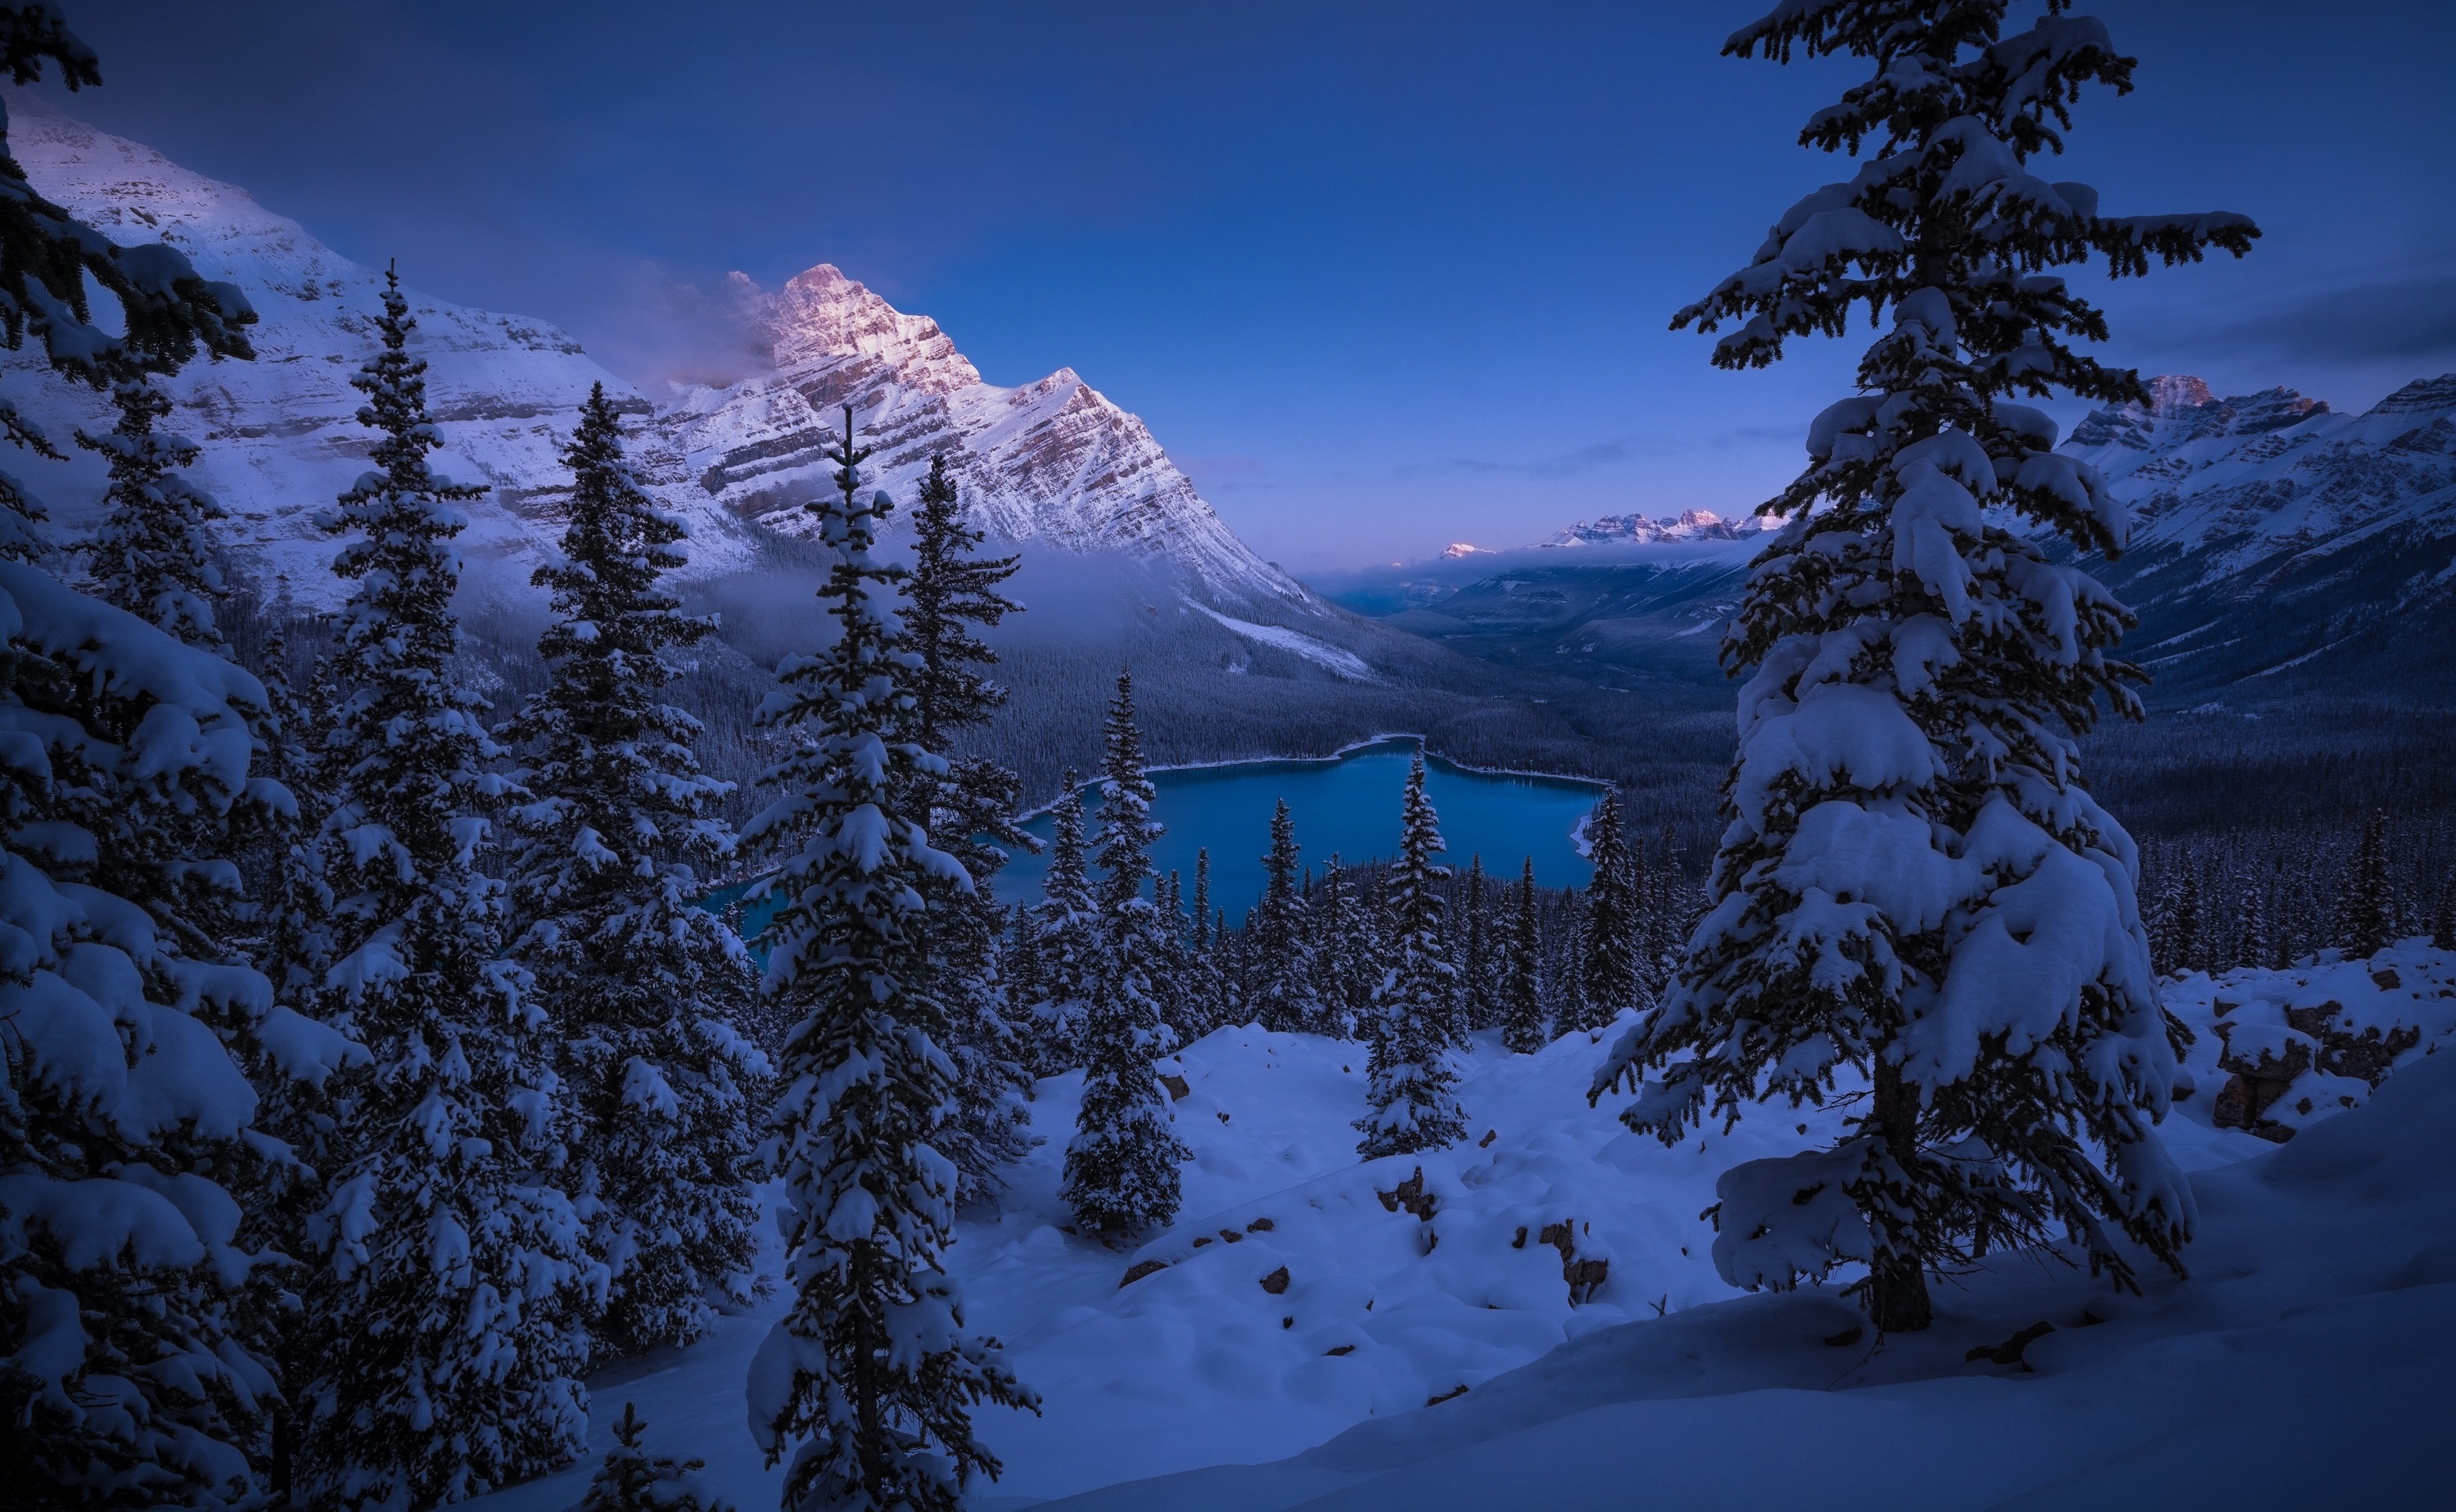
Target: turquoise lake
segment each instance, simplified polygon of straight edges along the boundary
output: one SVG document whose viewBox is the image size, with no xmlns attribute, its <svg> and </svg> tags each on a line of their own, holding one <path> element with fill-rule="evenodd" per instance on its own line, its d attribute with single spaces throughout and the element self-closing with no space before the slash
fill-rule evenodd
<svg viewBox="0 0 2456 1512">
<path fill-rule="evenodd" d="M 1290 806 L 1302 863 L 1317 871 L 1334 851 L 1348 865 L 1395 855 L 1400 842 L 1402 791 L 1418 745 L 1394 737 L 1324 759 L 1260 761 L 1154 771 L 1154 819 L 1165 828 L 1152 849 L 1159 872 L 1178 871 L 1190 898 L 1197 850 L 1211 851 L 1213 900 L 1236 923 L 1261 893 L 1273 807 L 1283 797 Z M 1482 772 L 1453 766 L 1435 755 L 1427 760 L 1426 794 L 1437 810 L 1447 849 L 1443 861 L 1461 872 L 1480 853 L 1486 871 L 1514 880 L 1528 857 L 1545 887 L 1585 887 L 1592 870 L 1577 850 L 1572 833 L 1602 793 L 1600 785 L 1572 779 Z M 1048 860 L 1017 853 L 996 878 L 997 894 L 1006 903 L 1036 899 Z M 1026 823 L 1025 828 L 1046 842 L 1054 828 L 1046 812 Z M 1086 810 L 1095 834 L 1099 803 L 1095 785 L 1086 785 Z M 751 933 L 764 924 L 766 909 L 752 909 L 744 928 Z M 737 887 L 719 894 L 713 903 L 740 894 Z"/>
<path fill-rule="evenodd" d="M 1236 923 L 1261 893 L 1273 807 L 1282 798 L 1289 804 L 1303 864 L 1318 870 L 1334 852 L 1347 865 L 1396 855 L 1400 844 L 1402 794 L 1417 743 L 1394 738 L 1322 760 L 1279 760 L 1155 771 L 1153 818 L 1165 828 L 1152 852 L 1160 874 L 1177 869 L 1190 897 L 1198 849 L 1211 851 L 1213 901 Z M 1426 792 L 1440 818 L 1447 864 L 1460 871 L 1480 852 L 1486 870 L 1515 878 L 1528 856 L 1545 887 L 1586 886 L 1592 870 L 1574 847 L 1573 831 L 1600 796 L 1600 786 L 1566 779 L 1478 772 L 1431 757 L 1427 762 Z M 1037 896 L 1048 858 L 1015 854 L 996 880 L 1001 897 L 1011 901 Z M 1043 813 L 1024 827 L 1045 841 L 1054 833 L 1053 818 Z M 1096 834 L 1098 801 L 1095 784 L 1087 787 L 1087 818 Z"/>
</svg>

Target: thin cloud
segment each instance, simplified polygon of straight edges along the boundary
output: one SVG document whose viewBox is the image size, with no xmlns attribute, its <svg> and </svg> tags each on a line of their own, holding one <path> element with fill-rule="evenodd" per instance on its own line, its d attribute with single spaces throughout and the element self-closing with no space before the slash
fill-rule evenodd
<svg viewBox="0 0 2456 1512">
<path fill-rule="evenodd" d="M 1502 477 L 1555 480 L 1584 475 L 1633 460 L 1639 453 L 1629 439 L 1600 441 L 1545 459 L 1513 462 L 1468 459 L 1451 459 L 1403 464 L 1392 470 L 1402 479 L 1440 476 L 1471 477 Z"/>
<path fill-rule="evenodd" d="M 2324 292 L 2245 317 L 2225 330 L 2224 338 L 2295 357 L 2329 359 L 2410 359 L 2456 353 L 2456 275 L 2433 272 Z"/>
</svg>

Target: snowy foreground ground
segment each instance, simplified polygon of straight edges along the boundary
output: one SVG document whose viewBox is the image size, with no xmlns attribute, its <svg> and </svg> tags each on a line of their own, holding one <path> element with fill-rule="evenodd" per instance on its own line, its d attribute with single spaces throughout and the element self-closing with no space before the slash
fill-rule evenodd
<svg viewBox="0 0 2456 1512">
<path fill-rule="evenodd" d="M 2456 1474 L 2439 1457 L 2456 1391 L 2456 959 L 2413 943 L 2372 960 L 2172 983 L 2167 1003 L 2200 1034 L 2189 1059 L 2200 1088 L 2166 1127 L 2202 1209 L 2189 1280 L 2152 1276 L 2144 1297 L 2115 1297 L 2078 1272 L 2034 1255 L 2008 1255 L 1940 1289 L 1934 1329 L 1876 1343 L 1830 1294 L 1736 1295 L 1714 1276 L 1703 1210 L 1728 1165 L 1830 1138 L 1834 1115 L 1759 1115 L 1733 1133 L 1670 1150 L 1628 1134 L 1583 1096 L 1601 1047 L 1574 1035 L 1531 1057 L 1478 1046 L 1463 1087 L 1475 1142 L 1432 1157 L 1357 1162 L 1348 1123 L 1363 1107 L 1361 1048 L 1302 1036 L 1224 1030 L 1185 1052 L 1178 1130 L 1194 1151 L 1181 1223 L 1135 1252 L 1112 1253 L 1064 1233 L 1055 1175 L 1079 1078 L 1043 1082 L 1034 1114 L 1049 1141 L 1020 1172 L 1003 1212 L 964 1224 L 953 1257 L 976 1324 L 1002 1337 L 1046 1414 L 990 1414 L 982 1427 L 1008 1470 L 973 1505 L 1183 1512 L 1626 1507 L 2385 1506 L 2456 1505 Z M 628 1400 L 649 1420 L 652 1449 L 706 1457 L 706 1482 L 750 1512 L 777 1502 L 744 1422 L 743 1374 L 768 1319 L 738 1317 L 704 1344 L 593 1379 L 599 1440 Z M 2302 1130 L 2284 1146 L 2213 1126 L 2221 1005 L 2234 1038 L 2284 1035 L 2282 1011 L 2325 1002 L 2424 1033 L 2379 1090 L 2314 1072 L 2279 1112 Z M 579 1500 L 585 1468 L 483 1500 L 487 1512 L 560 1512 Z M 2042 1320 L 2055 1326 L 2013 1365 L 1965 1358 Z M 1571 1305 L 1572 1274 L 1594 1294 Z"/>
</svg>

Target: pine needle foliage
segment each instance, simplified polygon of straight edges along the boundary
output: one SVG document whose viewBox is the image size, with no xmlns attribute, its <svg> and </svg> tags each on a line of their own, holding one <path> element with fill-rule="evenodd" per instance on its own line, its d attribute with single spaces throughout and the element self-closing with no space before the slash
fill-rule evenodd
<svg viewBox="0 0 2456 1512">
<path fill-rule="evenodd" d="M 748 1391 L 753 1433 L 772 1464 L 789 1456 L 783 1500 L 789 1509 L 953 1512 L 974 1474 L 996 1475 L 999 1463 L 972 1430 L 975 1404 L 1036 1405 L 1007 1366 L 997 1341 L 967 1332 L 960 1297 L 942 1262 L 954 1216 L 955 1169 L 931 1142 L 953 1095 L 954 1069 L 933 1038 L 945 1031 L 944 1010 L 928 992 L 928 885 L 969 889 L 963 865 L 932 845 L 917 799 L 948 766 L 911 738 L 919 659 L 908 646 L 895 602 L 906 572 L 878 554 L 877 529 L 893 504 L 881 493 L 864 501 L 850 406 L 830 452 L 837 491 L 808 506 L 831 564 L 819 597 L 837 633 L 826 650 L 786 658 L 760 718 L 770 727 L 799 731 L 801 746 L 766 776 L 785 791 L 746 828 L 745 841 L 782 856 L 772 886 L 786 900 L 768 928 L 765 990 L 803 1015 L 785 1044 L 768 1162 L 784 1188 L 788 1309 L 753 1359 Z"/>
<path fill-rule="evenodd" d="M 64 581 L 40 501 L 12 476 L 0 474 L 0 1503 L 15 1509 L 260 1506 L 275 1382 L 261 1291 L 272 1268 L 240 1206 L 279 1147 L 254 1126 L 258 1100 L 242 1067 L 275 1011 L 268 984 L 192 905 L 182 875 L 233 873 L 232 820 L 251 801 L 287 801 L 251 764 L 267 693 L 229 659 Z M 10 386 L 51 381 L 101 390 L 177 368 L 203 348 L 216 358 L 252 357 L 241 329 L 256 317 L 234 287 L 205 283 L 171 246 L 120 247 L 40 196 L 0 139 L 0 347 L 41 354 L 10 364 Z M 95 56 L 48 3 L 0 8 L 0 72 L 26 86 L 54 68 L 71 89 L 101 82 Z M 50 460 L 63 454 L 9 398 L 0 398 L 0 441 Z M 128 307 L 122 331 L 105 331 L 89 304 L 89 277 Z M 299 1073 L 321 1074 L 331 1038 L 301 1032 Z M 123 490 L 113 514 L 145 506 Z"/>
<path fill-rule="evenodd" d="M 1465 1137 L 1464 1114 L 1456 1093 L 1457 1072 L 1452 1060 L 1458 983 L 1443 924 L 1444 900 L 1440 885 L 1450 873 L 1433 858 L 1443 850 L 1436 811 L 1424 793 L 1425 764 L 1420 752 L 1411 767 L 1403 794 L 1401 854 L 1390 874 L 1387 907 L 1392 930 L 1385 946 L 1392 956 L 1369 1021 L 1368 1114 L 1355 1125 L 1362 1135 L 1359 1152 L 1368 1158 L 1447 1147 Z"/>
<path fill-rule="evenodd" d="M 733 1512 L 732 1502 L 708 1493 L 697 1482 L 697 1474 L 706 1464 L 699 1457 L 684 1460 L 649 1454 L 642 1443 L 646 1425 L 633 1403 L 625 1401 L 623 1417 L 613 1425 L 615 1443 L 609 1448 L 580 1504 L 579 1512 Z"/>
<path fill-rule="evenodd" d="M 1642 956 L 1646 928 L 1631 850 L 1626 835 L 1618 793 L 1607 792 L 1594 808 L 1587 828 L 1592 876 L 1585 901 L 1585 927 L 1578 964 L 1580 1019 L 1562 1028 L 1591 1032 L 1608 1027 L 1624 1011 L 1643 1006 Z"/>
<path fill-rule="evenodd" d="M 215 623 L 215 604 L 225 589 L 208 524 L 227 514 L 214 499 L 177 472 L 194 461 L 200 449 L 191 439 L 155 428 L 174 409 L 147 375 L 139 374 L 113 385 L 115 425 L 100 435 L 78 431 L 77 444 L 104 459 L 108 476 L 104 494 L 105 519 L 89 549 L 89 569 L 103 598 L 189 644 L 217 651 L 228 649 Z"/>
<path fill-rule="evenodd" d="M 954 483 L 939 455 L 917 491 L 912 571 L 905 583 L 905 634 L 917 660 L 912 724 L 916 743 L 948 763 L 926 795 L 932 842 L 962 864 L 973 886 L 968 890 L 923 884 L 934 919 L 929 968 L 949 1025 L 943 1047 L 957 1069 L 955 1105 L 938 1143 L 958 1169 L 958 1202 L 992 1199 L 1004 1190 L 1004 1170 L 1030 1149 L 1031 1050 L 1004 981 L 1002 908 L 995 900 L 994 878 L 1012 848 L 1039 848 L 1015 819 L 1021 782 L 1012 770 L 983 757 L 957 753 L 959 738 L 989 724 L 1009 695 L 987 672 L 998 659 L 977 630 L 995 626 L 1023 607 L 1000 591 L 1021 559 L 978 555 L 985 533 L 966 522 Z"/>
<path fill-rule="evenodd" d="M 337 1159 L 313 1234 L 323 1253 L 309 1291 L 312 1420 L 304 1447 L 304 1484 L 313 1500 L 344 1506 L 406 1507 L 463 1499 L 565 1463 L 585 1447 L 585 1313 L 602 1296 L 604 1271 L 586 1257 L 580 1220 L 545 1174 L 563 1162 L 560 1095 L 546 1023 L 524 971 L 504 957 L 505 889 L 478 867 L 507 783 L 485 769 L 501 753 L 485 730 L 483 703 L 456 670 L 459 504 L 482 492 L 433 474 L 426 459 L 442 441 L 425 408 L 424 362 L 408 355 L 413 323 L 397 276 L 387 275 L 377 354 L 351 381 L 367 398 L 358 418 L 377 433 L 372 467 L 339 500 L 329 525 L 352 534 L 334 569 L 356 585 L 343 612 L 338 674 L 344 686 L 324 754 L 337 797 L 319 836 L 333 902 L 334 956 L 320 993 L 323 1018 L 364 1046 L 371 1058 L 336 1077 Z"/>
<path fill-rule="evenodd" d="M 1532 857 L 1525 859 L 1521 879 L 1511 898 L 1507 939 L 1500 992 L 1504 1043 L 1514 1053 L 1534 1053 L 1549 1043 L 1542 989 L 1542 937 Z"/>
<path fill-rule="evenodd" d="M 1175 1035 L 1162 1018 L 1153 971 L 1166 954 L 1161 923 L 1148 889 L 1154 875 L 1148 849 L 1160 829 L 1149 817 L 1153 795 L 1136 723 L 1131 674 L 1121 670 L 1105 723 L 1097 858 L 1100 873 L 1094 889 L 1099 940 L 1082 1028 L 1085 1076 L 1077 1129 L 1065 1155 L 1063 1194 L 1081 1230 L 1116 1240 L 1169 1223 L 1180 1201 L 1180 1163 L 1191 1155 L 1174 1133 L 1172 1102 L 1154 1064 L 1176 1048 Z"/>
<path fill-rule="evenodd" d="M 1294 1032 L 1319 1030 L 1322 1015 L 1317 996 L 1317 974 L 1306 902 L 1300 891 L 1298 878 L 1300 853 L 1289 806 L 1281 799 L 1274 810 L 1269 852 L 1263 857 L 1266 884 L 1245 934 L 1258 970 L 1247 987 L 1246 1009 L 1265 1030 Z"/>
<path fill-rule="evenodd" d="M 2079 350 L 2107 335 L 2104 316 L 2051 270 L 2098 257 L 2118 276 L 2248 246 L 2257 230 L 2231 214 L 2108 217 L 2092 188 L 2037 177 L 2089 86 L 2129 91 L 2134 61 L 2116 52 L 2102 24 L 2051 0 L 2028 31 L 2005 32 L 2006 0 L 1795 0 L 1732 35 L 1727 53 L 1858 57 L 1873 72 L 1801 131 L 1802 145 L 1860 157 L 1857 172 L 1786 211 L 1751 261 L 1672 321 L 1722 334 L 1711 359 L 1731 370 L 1770 364 L 1793 337 L 1844 334 L 1854 308 L 1885 323 L 1860 360 L 1857 389 L 1811 424 L 1809 470 L 1760 510 L 1781 523 L 1752 570 L 1723 655 L 1754 673 L 1740 697 L 1741 751 L 1725 793 L 1727 830 L 1677 985 L 1605 1062 L 1593 1091 L 1639 1087 L 1626 1121 L 1674 1143 L 1709 1112 L 1730 1119 L 1758 1099 L 1819 1102 L 1863 1078 L 1873 1091 L 1839 1149 L 1740 1167 L 1723 1176 L 1716 1263 L 1735 1284 L 1787 1286 L 1847 1262 L 1870 1267 L 1859 1288 L 1880 1328 L 1916 1330 L 1930 1320 L 1925 1274 L 1993 1246 L 2061 1235 L 2119 1284 L 2132 1284 L 2134 1254 L 2178 1268 L 2194 1219 L 2190 1192 L 2153 1133 L 2172 1098 L 2177 1051 L 2155 996 L 2136 899 L 2137 849 L 2083 787 L 2076 740 L 2106 704 L 2133 716 L 2139 674 L 2113 653 L 2132 617 L 2080 565 L 2050 557 L 2049 540 L 2111 556 L 2124 548 L 2129 515 L 2088 466 L 2056 452 L 2057 425 L 2019 399 L 2065 394 L 2104 404 L 2145 398 L 2139 379 Z"/>
<path fill-rule="evenodd" d="M 534 975 L 533 997 L 547 1015 L 566 1094 L 568 1162 L 562 1175 L 609 1286 L 594 1333 L 601 1357 L 693 1341 L 715 1324 L 717 1299 L 747 1303 L 756 1244 L 749 1110 L 770 1068 L 741 1032 L 753 991 L 752 968 L 737 935 L 697 904 L 704 886 L 695 863 L 720 863 L 735 843 L 714 808 L 731 787 L 702 773 L 693 748 L 700 724 L 661 696 L 680 674 L 673 656 L 712 633 L 709 621 L 686 616 L 660 580 L 685 564 L 683 525 L 654 506 L 627 467 L 619 413 L 601 384 L 592 388 L 563 459 L 574 480 L 560 559 L 535 572 L 556 617 L 538 642 L 549 679 L 502 730 L 529 796 L 508 813 L 514 956 Z"/>
<path fill-rule="evenodd" d="M 1099 920 L 1090 880 L 1085 811 L 1076 772 L 1066 771 L 1061 797 L 1054 808 L 1050 864 L 1044 877 L 1042 900 L 1025 910 L 1026 950 L 1033 961 L 1033 991 L 1028 1001 L 1038 1069 L 1044 1075 L 1082 1064 L 1085 1013 L 1092 999 L 1100 952 Z"/>
</svg>

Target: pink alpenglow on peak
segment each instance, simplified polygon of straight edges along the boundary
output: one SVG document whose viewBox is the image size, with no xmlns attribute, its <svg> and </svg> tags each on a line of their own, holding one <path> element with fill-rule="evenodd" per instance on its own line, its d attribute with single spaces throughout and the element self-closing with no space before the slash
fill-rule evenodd
<svg viewBox="0 0 2456 1512">
<path fill-rule="evenodd" d="M 806 532 L 803 501 L 829 486 L 822 447 L 846 402 L 876 448 L 864 483 L 908 502 L 934 455 L 944 453 L 973 521 L 1001 540 L 1074 553 L 1115 553 L 1166 569 L 1185 595 L 1220 609 L 1328 613 L 1317 599 L 1235 537 L 1140 421 L 1065 369 L 1014 389 L 989 384 L 933 319 L 902 312 L 833 265 L 820 263 L 770 291 L 736 274 L 723 291 L 766 352 L 767 367 L 724 387 L 637 388 L 602 367 L 571 337 L 541 321 L 457 305 L 413 290 L 415 354 L 429 362 L 429 398 L 445 443 L 437 467 L 454 480 L 485 486 L 460 544 L 495 591 L 520 596 L 560 534 L 568 479 L 560 452 L 592 386 L 602 383 L 624 413 L 641 482 L 690 529 L 688 579 L 755 565 L 768 532 Z M 364 467 L 363 436 L 348 377 L 368 355 L 381 276 L 342 257 L 237 188 L 187 171 L 147 147 L 96 130 L 27 94 L 9 103 L 9 146 L 38 190 L 89 223 L 129 241 L 164 239 L 186 254 L 204 276 L 237 283 L 258 310 L 257 362 L 195 364 L 162 384 L 204 451 L 190 474 L 233 512 L 219 536 L 271 597 L 300 608 L 331 607 L 340 589 L 328 568 L 335 546 L 304 501 L 333 499 Z M 33 419 L 57 435 L 110 426 L 107 401 L 55 385 L 36 385 Z M 64 527 L 80 528 L 96 497 L 91 481 L 65 468 L 28 480 L 52 499 Z M 0 366 L 22 369 L 38 356 L 0 353 Z"/>
<path fill-rule="evenodd" d="M 1442 556 L 1446 559 L 1461 560 L 1478 555 L 1488 555 L 1497 554 L 1495 548 L 1482 547 L 1469 542 L 1460 541 L 1451 543 L 1443 551 Z"/>
<path fill-rule="evenodd" d="M 768 343 L 772 360 L 780 371 L 804 363 L 866 358 L 893 372 L 901 386 L 943 395 L 981 383 L 980 374 L 931 318 L 900 313 L 860 282 L 849 278 L 832 264 L 821 263 L 794 276 L 778 293 L 756 292 L 752 296 L 758 315 L 757 327 Z"/>
<path fill-rule="evenodd" d="M 1729 522 L 1710 510 L 1690 509 L 1674 516 L 1649 518 L 1637 514 L 1604 517 L 1573 524 L 1536 544 L 1545 547 L 1570 547 L 1589 545 L 1692 541 L 1732 541 L 1755 534 L 1762 528 L 1754 518 Z"/>
</svg>

